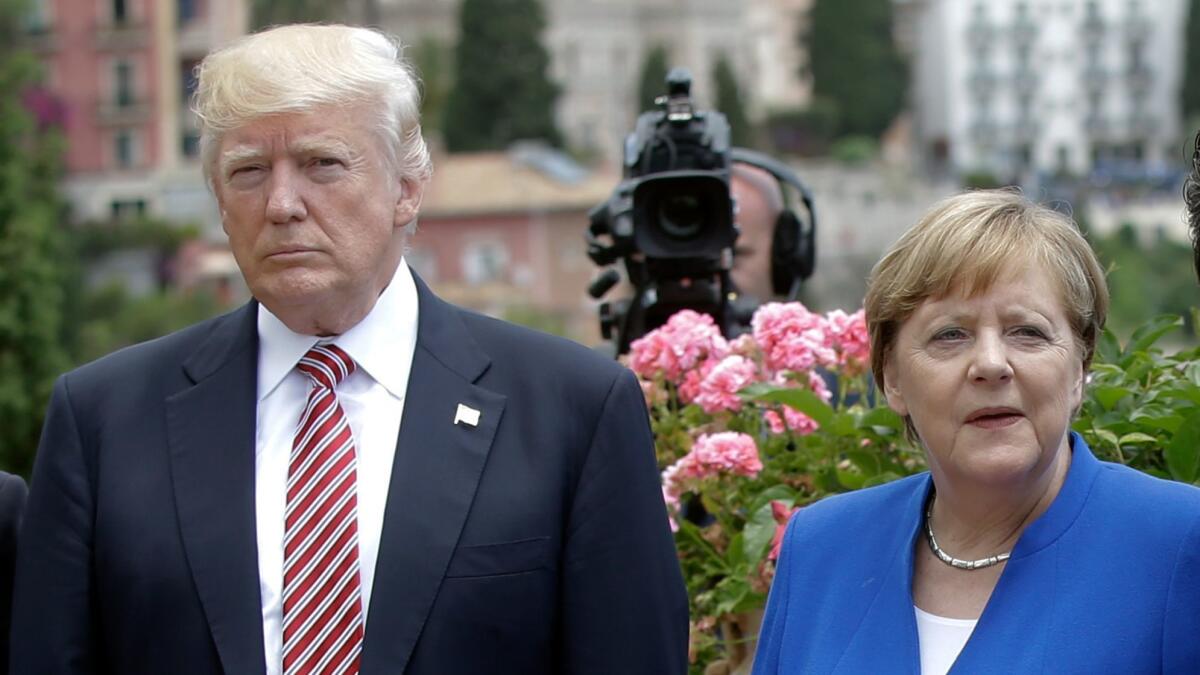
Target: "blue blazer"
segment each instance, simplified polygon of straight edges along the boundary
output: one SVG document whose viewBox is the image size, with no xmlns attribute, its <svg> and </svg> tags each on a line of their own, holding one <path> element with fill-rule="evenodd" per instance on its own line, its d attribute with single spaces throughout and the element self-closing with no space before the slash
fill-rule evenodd
<svg viewBox="0 0 1200 675">
<path fill-rule="evenodd" d="M 458 309 L 441 301 L 418 278 L 419 328 L 386 507 L 361 663 L 363 675 L 449 675 L 500 672 L 531 674 L 685 673 L 688 636 L 687 598 L 661 494 L 644 397 L 632 373 L 583 347 Z M 13 673 L 214 674 L 251 675 L 265 672 L 256 536 L 254 484 L 257 357 L 256 304 L 155 341 L 124 350 L 63 376 L 56 384 L 36 461 L 18 561 L 13 616 Z M 454 411 L 460 402 L 482 411 L 478 426 L 453 425 Z"/>
<path fill-rule="evenodd" d="M 1080 436 L 1071 433 L 1072 461 L 1064 485 L 1049 509 L 1023 532 L 973 633 L 950 672 L 958 674 L 1097 674 L 1200 673 L 1200 489 L 1157 479 L 1122 466 L 1096 460 Z M 753 674 L 920 673 L 918 641 L 911 591 L 914 545 L 920 533 L 923 507 L 932 484 L 928 472 L 881 486 L 825 499 L 798 512 L 788 526 L 759 641 Z"/>
</svg>

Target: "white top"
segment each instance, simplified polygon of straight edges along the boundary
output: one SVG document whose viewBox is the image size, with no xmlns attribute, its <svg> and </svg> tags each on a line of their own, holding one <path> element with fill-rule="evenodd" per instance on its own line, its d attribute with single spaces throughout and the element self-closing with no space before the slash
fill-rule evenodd
<svg viewBox="0 0 1200 675">
<path fill-rule="evenodd" d="M 393 279 L 362 322 L 334 339 L 294 333 L 261 304 L 257 316 L 259 340 L 255 486 L 258 556 L 265 655 L 268 675 L 282 674 L 282 608 L 284 519 L 288 465 L 294 434 L 311 386 L 309 379 L 294 368 L 304 354 L 317 342 L 334 342 L 354 359 L 358 368 L 337 386 L 336 394 L 346 414 L 354 439 L 357 461 L 357 507 L 361 597 L 364 621 L 367 617 L 392 466 L 417 335 L 417 293 L 411 274 L 402 258 Z"/>
<path fill-rule="evenodd" d="M 918 632 L 921 670 L 921 675 L 946 675 L 971 635 L 977 623 L 975 619 L 954 619 L 927 613 L 914 605 Z"/>
</svg>

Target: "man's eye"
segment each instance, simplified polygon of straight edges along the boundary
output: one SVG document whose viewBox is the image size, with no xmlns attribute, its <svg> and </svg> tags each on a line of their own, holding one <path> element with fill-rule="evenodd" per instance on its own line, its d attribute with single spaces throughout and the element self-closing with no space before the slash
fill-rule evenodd
<svg viewBox="0 0 1200 675">
<path fill-rule="evenodd" d="M 339 159 L 326 157 L 320 157 L 312 160 L 311 164 L 315 166 L 323 168 L 340 166 L 342 164 Z"/>
</svg>

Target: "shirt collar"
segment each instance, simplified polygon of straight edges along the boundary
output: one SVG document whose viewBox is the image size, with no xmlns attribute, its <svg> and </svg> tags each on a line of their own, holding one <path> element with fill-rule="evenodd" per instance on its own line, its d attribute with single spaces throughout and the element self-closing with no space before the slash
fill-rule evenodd
<svg viewBox="0 0 1200 675">
<path fill-rule="evenodd" d="M 262 401 L 273 392 L 309 349 L 318 342 L 334 342 L 354 359 L 360 369 L 398 398 L 404 397 L 415 346 L 418 321 L 418 298 L 411 273 L 403 257 L 391 281 L 381 294 L 375 305 L 364 319 L 340 336 L 325 338 L 293 332 L 265 306 L 258 304 L 259 363 L 258 400 Z"/>
</svg>

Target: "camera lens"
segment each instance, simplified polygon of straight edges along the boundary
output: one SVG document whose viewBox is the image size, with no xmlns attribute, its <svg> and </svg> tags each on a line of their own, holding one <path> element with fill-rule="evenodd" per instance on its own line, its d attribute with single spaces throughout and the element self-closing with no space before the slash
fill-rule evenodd
<svg viewBox="0 0 1200 675">
<path fill-rule="evenodd" d="M 658 220 L 663 230 L 671 237 L 683 240 L 690 239 L 698 235 L 704 228 L 705 214 L 701 200 L 695 194 L 679 194 L 667 196 L 659 202 Z"/>
</svg>

